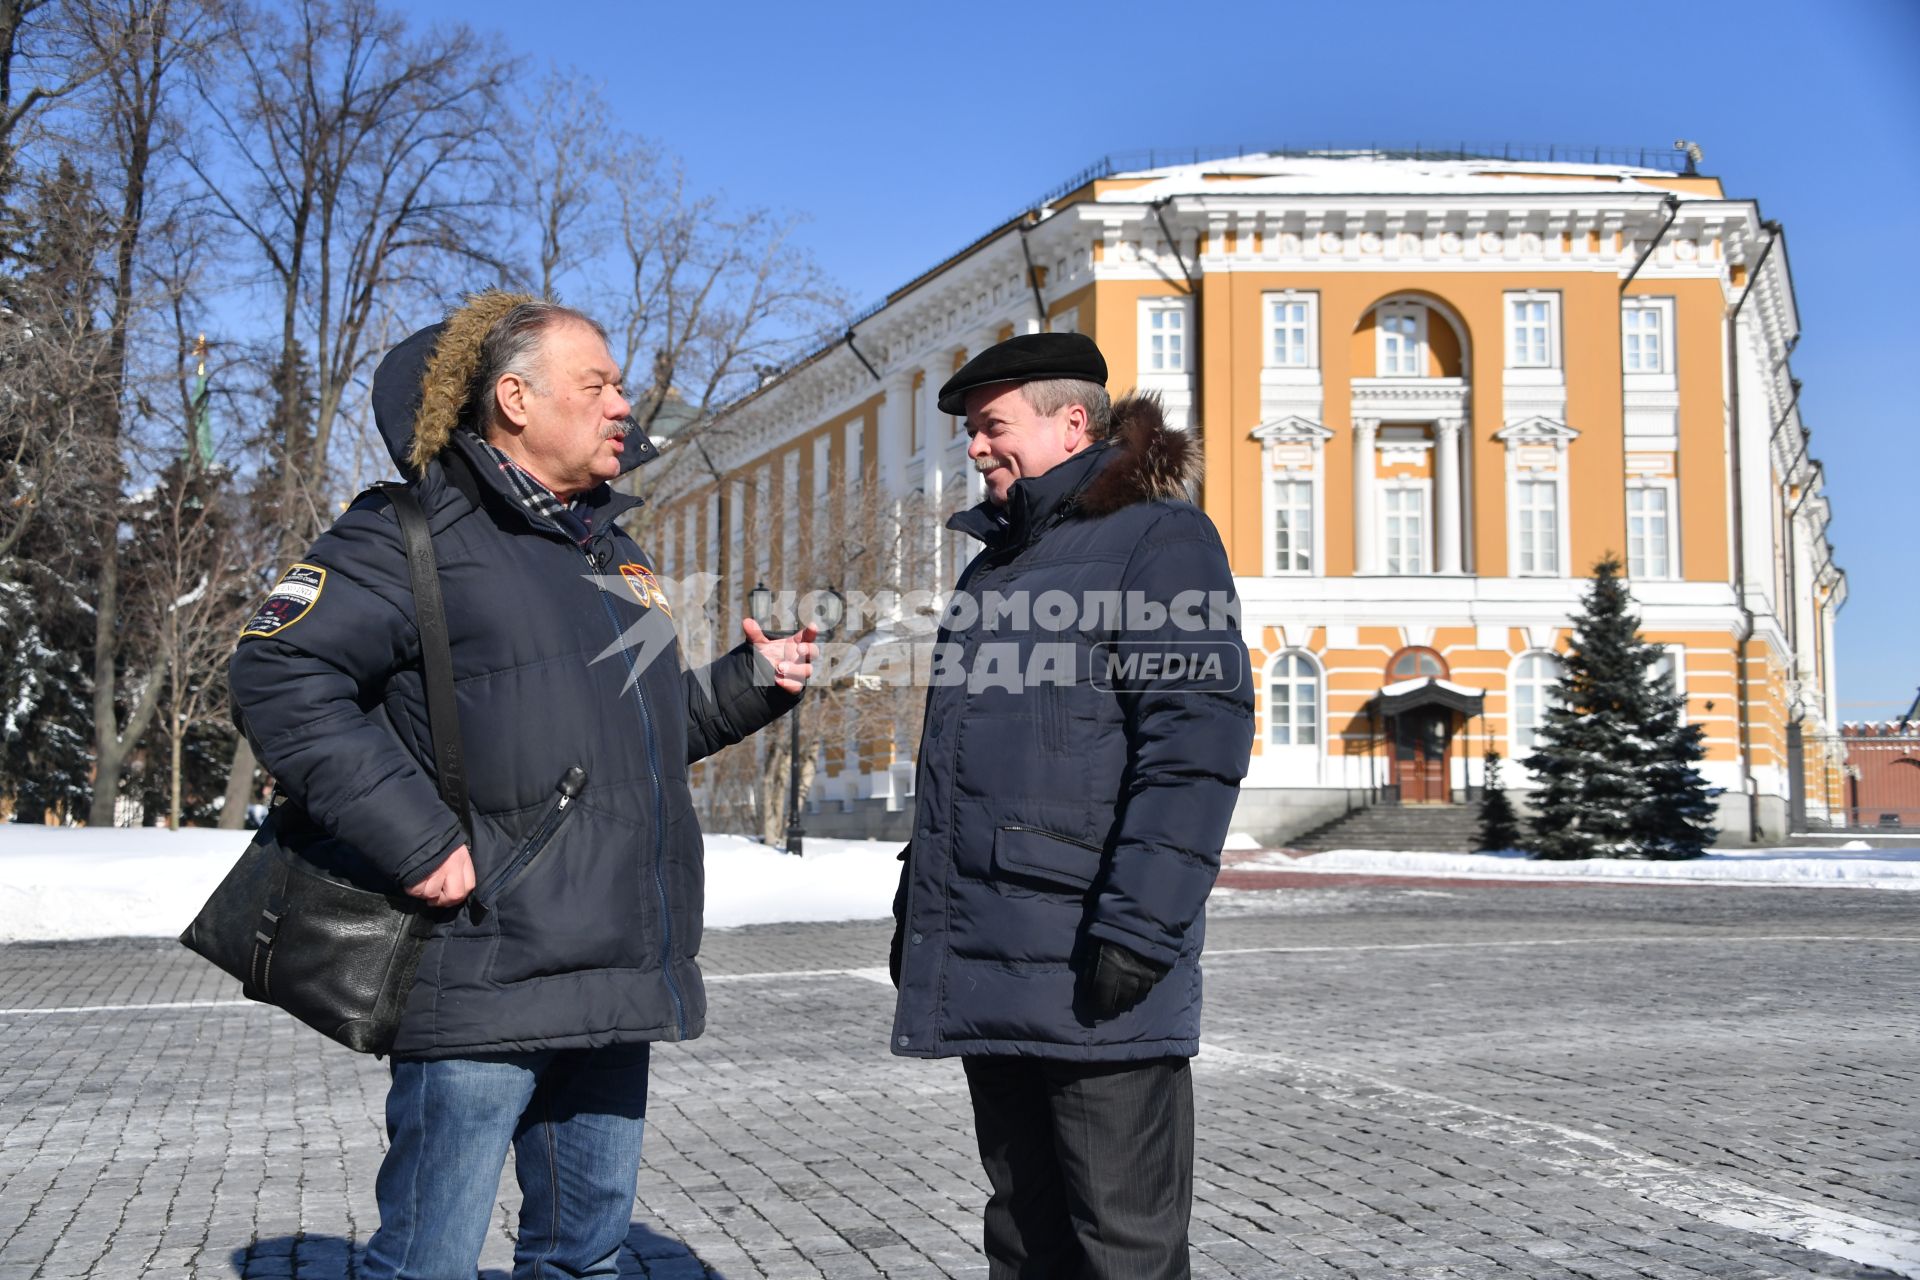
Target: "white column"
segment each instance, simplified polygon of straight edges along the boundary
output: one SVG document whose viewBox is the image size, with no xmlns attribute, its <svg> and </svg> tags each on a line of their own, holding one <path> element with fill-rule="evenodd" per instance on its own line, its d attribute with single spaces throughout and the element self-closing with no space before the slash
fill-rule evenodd
<svg viewBox="0 0 1920 1280">
<path fill-rule="evenodd" d="M 878 411 L 876 471 L 884 492 L 889 499 L 897 500 L 903 491 L 909 432 L 914 369 L 907 368 L 895 372 L 884 382 L 884 400 Z"/>
<path fill-rule="evenodd" d="M 938 406 L 939 388 L 953 375 L 951 352 L 941 351 L 925 371 L 919 410 L 925 458 L 924 480 L 927 495 L 936 510 L 943 480 L 942 469 L 946 447 L 949 441 L 947 417 Z"/>
<path fill-rule="evenodd" d="M 1455 418 L 1437 420 L 1434 472 L 1437 514 L 1437 563 L 1440 574 L 1460 574 L 1462 568 L 1460 454 L 1462 420 Z"/>
<path fill-rule="evenodd" d="M 1378 572 L 1375 505 L 1377 461 L 1376 436 L 1379 421 L 1372 418 L 1355 418 L 1353 425 L 1354 447 L 1354 500 L 1355 570 L 1357 574 L 1370 574 Z"/>
</svg>

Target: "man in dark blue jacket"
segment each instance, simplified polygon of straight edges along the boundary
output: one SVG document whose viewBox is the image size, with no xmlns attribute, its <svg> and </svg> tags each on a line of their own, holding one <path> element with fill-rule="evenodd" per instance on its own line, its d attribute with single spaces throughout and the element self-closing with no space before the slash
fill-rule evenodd
<svg viewBox="0 0 1920 1280">
<path fill-rule="evenodd" d="M 382 493 L 359 499 L 280 581 L 246 629 L 230 667 L 236 717 L 284 795 L 308 856 L 449 910 L 426 947 L 394 1047 L 387 1119 L 391 1144 L 375 1186 L 381 1219 L 359 1274 L 384 1280 L 473 1280 L 510 1142 L 523 1195 L 514 1276 L 612 1276 L 629 1225 L 644 1124 L 649 1043 L 701 1034 L 702 844 L 687 785 L 688 765 L 762 728 L 797 702 L 814 651 L 811 634 L 771 642 L 749 621 L 748 642 L 699 672 L 682 671 L 667 601 L 648 558 L 616 522 L 639 503 L 607 483 L 655 451 L 637 434 L 603 331 L 584 314 L 530 297 L 488 292 L 390 351 L 374 376 L 376 423 L 427 514 L 441 579 L 472 808 L 472 841 L 436 790 L 407 557 L 391 506 Z"/>
<path fill-rule="evenodd" d="M 896 903 L 894 1053 L 963 1059 L 991 1194 L 984 1219 L 990 1278 L 1185 1278 L 1194 1126 L 1189 1060 L 1198 1050 L 1204 910 L 1252 744 L 1252 694 L 1231 571 L 1215 526 L 1187 498 L 1198 463 L 1196 442 L 1167 426 L 1151 396 L 1108 403 L 1105 360 L 1085 336 L 1021 335 L 979 354 L 940 389 L 939 407 L 966 416 L 970 458 L 983 474 L 988 500 L 948 522 L 986 545 L 964 573 L 938 640 L 921 744 L 914 830 Z"/>
</svg>

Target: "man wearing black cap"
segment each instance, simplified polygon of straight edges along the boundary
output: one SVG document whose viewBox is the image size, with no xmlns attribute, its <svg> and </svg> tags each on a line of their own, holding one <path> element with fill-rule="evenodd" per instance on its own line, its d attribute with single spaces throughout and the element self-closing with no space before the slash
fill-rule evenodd
<svg viewBox="0 0 1920 1280">
<path fill-rule="evenodd" d="M 987 500 L 948 522 L 985 545 L 963 574 L 940 635 L 935 668 L 960 675 L 932 681 L 921 742 L 914 830 L 895 904 L 894 972 L 899 994 L 891 1048 L 902 1056 L 963 1057 L 990 1194 L 984 1221 L 990 1280 L 1034 1277 L 1145 1280 L 1186 1277 L 1194 1126 L 1189 1060 L 1198 1051 L 1203 913 L 1251 747 L 1253 698 L 1229 563 L 1214 525 L 1187 499 L 1200 461 L 1192 437 L 1168 427 L 1151 395 L 1109 403 L 1102 354 L 1081 334 L 1019 335 L 976 356 L 940 389 L 939 408 L 966 417 L 969 458 L 984 477 Z"/>
</svg>

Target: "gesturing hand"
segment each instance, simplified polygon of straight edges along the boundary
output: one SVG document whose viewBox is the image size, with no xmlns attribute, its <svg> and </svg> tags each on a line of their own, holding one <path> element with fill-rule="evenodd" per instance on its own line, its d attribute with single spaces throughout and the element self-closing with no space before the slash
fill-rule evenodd
<svg viewBox="0 0 1920 1280">
<path fill-rule="evenodd" d="M 817 626 L 810 624 L 798 633 L 777 639 L 770 639 L 755 619 L 742 618 L 742 629 L 748 641 L 765 661 L 773 668 L 776 686 L 787 693 L 799 693 L 812 673 L 812 663 L 819 655 Z"/>
<path fill-rule="evenodd" d="M 464 901 L 474 891 L 476 880 L 468 846 L 462 844 L 450 855 L 431 874 L 405 890 L 409 895 L 420 899 L 435 907 L 454 907 Z"/>
</svg>

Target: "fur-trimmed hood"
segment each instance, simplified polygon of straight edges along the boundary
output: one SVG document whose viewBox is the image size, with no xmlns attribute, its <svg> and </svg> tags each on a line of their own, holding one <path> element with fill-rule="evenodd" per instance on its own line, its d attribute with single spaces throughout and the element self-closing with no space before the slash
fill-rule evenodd
<svg viewBox="0 0 1920 1280">
<path fill-rule="evenodd" d="M 371 396 L 378 428 L 402 475 L 414 479 L 424 474 L 427 464 L 446 449 L 478 396 L 483 344 L 494 326 L 518 305 L 539 301 L 533 295 L 490 289 L 472 294 L 444 320 L 410 335 L 387 354 L 375 371 Z M 651 441 L 637 431 L 629 437 L 621 468 L 623 473 L 659 455 Z"/>
<path fill-rule="evenodd" d="M 429 461 L 447 447 L 475 395 L 483 342 L 494 324 L 519 304 L 536 300 L 530 295 L 488 289 L 472 296 L 443 321 L 411 334 L 384 357 L 374 375 L 372 395 L 376 424 L 403 476 L 420 476 Z"/>
<path fill-rule="evenodd" d="M 1104 516 L 1127 506 L 1150 501 L 1191 501 L 1196 491 L 1203 459 L 1193 434 L 1168 427 L 1158 393 L 1135 393 L 1115 403 L 1109 440 L 1113 456 L 1080 494 L 1077 511 L 1088 516 Z"/>
</svg>

